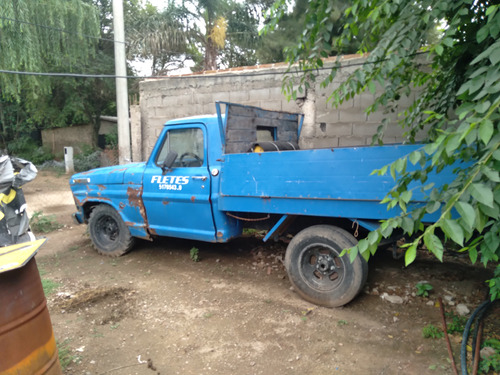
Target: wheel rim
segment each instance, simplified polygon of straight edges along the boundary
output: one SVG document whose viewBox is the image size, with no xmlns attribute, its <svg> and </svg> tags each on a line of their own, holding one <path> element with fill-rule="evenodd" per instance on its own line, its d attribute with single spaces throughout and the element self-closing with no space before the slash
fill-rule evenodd
<svg viewBox="0 0 500 375">
<path fill-rule="evenodd" d="M 118 224 L 116 220 L 109 216 L 102 216 L 97 222 L 95 227 L 96 229 L 96 237 L 99 242 L 105 246 L 116 242 L 118 238 L 120 233 Z"/>
<path fill-rule="evenodd" d="M 338 256 L 339 252 L 332 247 L 324 244 L 316 243 L 308 246 L 301 252 L 299 260 L 299 271 L 302 278 L 310 287 L 323 292 L 331 291 L 339 287 L 343 282 L 345 275 L 345 267 L 344 260 Z"/>
</svg>

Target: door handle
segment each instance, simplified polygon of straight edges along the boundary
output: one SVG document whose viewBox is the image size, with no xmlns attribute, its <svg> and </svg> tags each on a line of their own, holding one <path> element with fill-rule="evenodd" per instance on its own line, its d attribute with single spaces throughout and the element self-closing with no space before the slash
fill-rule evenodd
<svg viewBox="0 0 500 375">
<path fill-rule="evenodd" d="M 194 180 L 198 180 L 205 181 L 207 180 L 207 176 L 192 176 L 193 181 Z"/>
</svg>

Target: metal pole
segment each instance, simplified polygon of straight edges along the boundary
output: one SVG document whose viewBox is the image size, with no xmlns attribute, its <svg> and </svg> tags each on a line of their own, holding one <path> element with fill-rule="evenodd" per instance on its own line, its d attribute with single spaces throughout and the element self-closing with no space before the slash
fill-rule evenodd
<svg viewBox="0 0 500 375">
<path fill-rule="evenodd" d="M 114 39 L 115 62 L 116 86 L 117 115 L 118 119 L 118 137 L 119 159 L 119 163 L 123 164 L 131 162 L 130 131 L 128 103 L 128 96 L 127 79 L 121 77 L 126 77 L 126 70 L 125 39 L 123 9 L 123 0 L 113 0 L 113 17 Z"/>
</svg>

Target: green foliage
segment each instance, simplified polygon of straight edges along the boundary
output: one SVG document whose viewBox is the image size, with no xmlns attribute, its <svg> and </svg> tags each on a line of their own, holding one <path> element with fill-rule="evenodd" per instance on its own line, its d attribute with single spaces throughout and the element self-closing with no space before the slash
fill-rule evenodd
<svg viewBox="0 0 500 375">
<path fill-rule="evenodd" d="M 26 136 L 15 139 L 8 143 L 7 147 L 9 154 L 22 158 L 31 162 L 36 165 L 40 165 L 47 161 L 54 160 L 54 155 L 46 148 L 38 146 L 37 142 L 30 138 Z"/>
<path fill-rule="evenodd" d="M 482 347 L 490 347 L 494 349 L 495 353 L 487 358 L 481 359 L 480 364 L 480 368 L 479 368 L 482 373 L 488 373 L 492 371 L 496 373 L 500 372 L 500 340 L 493 338 L 484 341 Z"/>
<path fill-rule="evenodd" d="M 108 134 L 105 134 L 105 142 L 106 146 L 110 148 L 115 149 L 118 147 L 118 134 L 117 130 L 114 130 L 114 131 Z"/>
<path fill-rule="evenodd" d="M 445 241 L 453 241 L 467 252 L 472 262 L 480 261 L 484 266 L 493 261 L 498 266 L 494 278 L 489 281 L 491 300 L 500 298 L 500 275 L 498 270 L 500 253 L 500 102 L 500 6 L 491 0 L 457 0 L 401 0 L 396 2 L 355 0 L 344 14 L 347 23 L 341 35 L 332 44 L 342 53 L 352 40 L 360 40 L 359 52 L 370 52 L 365 64 L 356 69 L 330 96 L 331 104 L 338 105 L 367 90 L 375 96 L 374 103 L 365 110 L 370 113 L 382 108 L 389 112 L 399 112 L 400 123 L 406 132 L 407 142 L 413 142 L 418 132 L 425 132 L 427 145 L 416 151 L 374 172 L 379 175 L 390 174 L 397 183 L 383 201 L 389 209 L 399 209 L 399 215 L 382 222 L 379 228 L 350 251 L 354 256 L 359 253 L 367 258 L 376 251 L 381 239 L 389 237 L 397 227 L 413 239 L 404 245 L 406 266 L 415 260 L 419 244 L 423 243 L 430 252 L 442 261 Z M 309 5 L 319 16 L 309 18 L 298 49 L 289 51 L 288 62 L 296 63 L 303 72 L 299 83 L 306 88 L 316 79 L 317 70 L 323 67 L 322 57 L 326 57 L 332 46 L 325 42 L 330 28 L 331 0 L 312 0 Z M 429 174 L 452 169 L 457 177 L 450 184 L 439 187 L 426 184 Z M 399 100 L 410 95 L 413 89 L 420 93 L 407 110 L 399 110 Z M 340 59 L 320 85 L 325 88 L 332 83 L 340 67 Z M 293 98 L 297 83 L 290 74 L 284 79 L 284 88 Z M 381 122 L 373 141 L 380 144 L 389 119 Z M 427 196 L 424 204 L 411 204 L 413 193 L 419 190 Z M 437 220 L 431 225 L 424 225 L 429 214 L 437 214 Z M 377 94 L 376 86 L 382 86 L 384 90 Z M 442 231 L 445 236 L 444 240 L 437 235 Z"/>
<path fill-rule="evenodd" d="M 424 338 L 429 338 L 438 339 L 443 337 L 444 333 L 440 329 L 436 327 L 432 324 L 430 324 L 422 328 L 422 334 Z"/>
<path fill-rule="evenodd" d="M 67 339 L 62 342 L 56 341 L 56 343 L 58 350 L 59 361 L 63 370 L 64 371 L 71 363 L 75 363 L 80 361 L 80 357 L 76 355 L 74 355 L 69 347 L 69 340 Z"/>
<path fill-rule="evenodd" d="M 63 226 L 57 222 L 55 215 L 44 215 L 42 211 L 35 211 L 30 220 L 30 225 L 34 232 L 39 233 L 48 233 L 61 228 Z"/>
<path fill-rule="evenodd" d="M 199 249 L 195 247 L 194 247 L 190 249 L 190 259 L 194 262 L 198 262 L 200 261 L 199 254 Z"/>
<path fill-rule="evenodd" d="M 431 284 L 427 283 L 417 283 L 416 286 L 417 291 L 416 294 L 417 296 L 428 297 L 430 291 L 433 290 L 433 286 Z"/>
<path fill-rule="evenodd" d="M 468 319 L 466 316 L 461 316 L 456 314 L 450 313 L 446 313 L 447 319 L 448 317 L 447 324 L 447 332 L 450 334 L 454 333 L 463 334 L 464 329 Z"/>
<path fill-rule="evenodd" d="M 60 285 L 60 284 L 52 280 L 42 278 L 42 286 L 45 296 L 48 296 L 54 292 Z"/>
<path fill-rule="evenodd" d="M 87 60 L 94 53 L 95 39 L 83 37 L 82 34 L 99 37 L 99 26 L 96 8 L 78 0 L 47 0 L 43 2 L 36 2 L 28 0 L 0 0 L 0 8 L 4 18 L 0 20 L 0 31 L 2 35 L 0 39 L 0 68 L 13 71 L 22 70 L 37 72 L 43 72 L 54 71 L 54 68 L 63 67 L 67 71 L 71 71 L 74 65 Z M 3 95 L 20 100 L 21 90 L 35 98 L 39 95 L 50 93 L 51 89 L 51 81 L 49 77 L 31 76 L 22 76 L 11 74 L 0 74 L 0 85 Z M 72 33 L 62 33 L 56 29 L 68 30 Z M 43 28 L 35 25 L 43 25 L 48 27 Z"/>
<path fill-rule="evenodd" d="M 95 150 L 91 147 L 87 145 L 82 145 L 82 152 L 74 156 L 74 168 L 76 172 L 81 172 L 100 167 L 100 158 L 101 152 Z"/>
</svg>

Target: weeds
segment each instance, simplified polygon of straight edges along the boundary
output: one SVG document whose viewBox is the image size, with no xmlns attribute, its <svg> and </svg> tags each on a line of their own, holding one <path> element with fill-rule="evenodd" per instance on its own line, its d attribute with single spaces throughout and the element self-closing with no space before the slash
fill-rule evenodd
<svg viewBox="0 0 500 375">
<path fill-rule="evenodd" d="M 337 326 L 341 326 L 348 325 L 348 322 L 345 320 L 338 320 L 337 325 Z"/>
<path fill-rule="evenodd" d="M 71 353 L 71 351 L 68 345 L 70 340 L 66 339 L 62 343 L 57 341 L 56 343 L 58 348 L 59 361 L 63 370 L 63 371 L 72 363 L 77 363 L 80 361 L 80 357 Z"/>
<path fill-rule="evenodd" d="M 500 340 L 493 338 L 484 341 L 482 347 L 491 347 L 495 352 L 495 353 L 485 358 L 482 358 L 480 362 L 480 371 L 484 373 L 489 373 L 489 371 L 493 371 L 495 373 L 500 373 Z"/>
<path fill-rule="evenodd" d="M 44 215 L 42 211 L 35 211 L 33 215 L 30 220 L 30 225 L 32 229 L 36 232 L 41 233 L 48 233 L 58 229 L 62 228 L 61 224 L 57 222 L 55 215 Z"/>
<path fill-rule="evenodd" d="M 198 262 L 200 261 L 199 254 L 199 249 L 195 248 L 197 247 L 192 247 L 190 251 L 190 259 L 194 262 Z"/>
<path fill-rule="evenodd" d="M 433 325 L 434 324 L 430 324 L 424 327 L 423 326 L 422 333 L 424 338 L 431 338 L 436 339 L 441 338 L 444 336 L 444 332 L 443 332 L 438 328 Z"/>
<path fill-rule="evenodd" d="M 421 283 L 417 283 L 416 286 L 415 286 L 417 290 L 416 294 L 417 296 L 428 297 L 431 290 L 433 290 L 433 286 L 431 284 L 424 282 L 419 282 Z"/>
<path fill-rule="evenodd" d="M 447 331 L 449 334 L 456 333 L 462 334 L 465 328 L 468 319 L 464 316 L 457 315 L 453 313 L 446 313 L 447 319 L 448 317 L 447 327 Z"/>
</svg>

